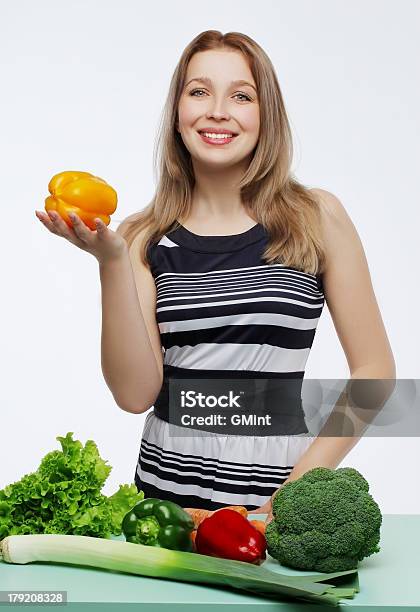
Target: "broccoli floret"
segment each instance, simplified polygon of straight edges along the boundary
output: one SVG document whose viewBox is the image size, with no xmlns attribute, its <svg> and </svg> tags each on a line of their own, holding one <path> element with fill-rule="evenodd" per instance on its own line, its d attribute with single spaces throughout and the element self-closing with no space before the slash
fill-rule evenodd
<svg viewBox="0 0 420 612">
<path fill-rule="evenodd" d="M 274 519 L 266 526 L 267 549 L 270 555 L 284 565 L 297 569 L 330 572 L 343 571 L 356 568 L 359 561 L 379 551 L 380 531 L 382 520 L 381 511 L 369 492 L 369 484 L 361 474 L 353 468 L 342 468 L 335 470 L 322 467 L 317 467 L 307 472 L 298 480 L 289 482 L 278 491 L 273 500 L 272 509 Z"/>
</svg>

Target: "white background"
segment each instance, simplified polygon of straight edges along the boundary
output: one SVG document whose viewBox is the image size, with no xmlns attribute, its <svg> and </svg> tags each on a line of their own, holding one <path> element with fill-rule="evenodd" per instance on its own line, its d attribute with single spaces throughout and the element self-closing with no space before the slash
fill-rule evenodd
<svg viewBox="0 0 420 612">
<path fill-rule="evenodd" d="M 295 141 L 294 173 L 304 185 L 326 189 L 340 198 L 358 230 L 366 252 L 374 288 L 396 360 L 398 378 L 418 378 L 418 326 L 415 314 L 419 303 L 418 273 L 420 252 L 418 236 L 419 86 L 419 3 L 415 1 L 281 1 L 253 0 L 152 2 L 87 0 L 4 2 L 0 2 L 1 122 L 0 156 L 1 188 L 1 397 L 0 488 L 37 468 L 44 454 L 60 447 L 55 437 L 72 431 L 82 442 L 93 438 L 113 469 L 102 492 L 110 495 L 120 483 L 132 483 L 145 415 L 130 415 L 117 407 L 102 375 L 100 363 L 101 297 L 97 259 L 51 233 L 35 218 L 35 210 L 43 210 L 48 182 L 55 173 L 68 169 L 89 171 L 107 180 L 118 192 L 119 202 L 110 227 L 114 230 L 123 218 L 143 208 L 154 195 L 153 145 L 172 74 L 183 48 L 202 30 L 240 31 L 254 38 L 268 53 L 277 71 Z M 355 467 L 369 480 L 372 493 L 384 513 L 420 513 L 420 496 L 412 481 L 418 476 L 418 438 L 363 438 L 340 465 Z M 326 305 L 307 365 L 306 378 L 348 378 L 349 370 Z"/>
</svg>

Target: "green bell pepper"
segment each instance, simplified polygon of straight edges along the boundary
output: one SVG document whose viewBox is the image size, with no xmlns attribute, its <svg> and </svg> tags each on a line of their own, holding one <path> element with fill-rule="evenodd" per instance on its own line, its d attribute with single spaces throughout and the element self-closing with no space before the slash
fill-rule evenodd
<svg viewBox="0 0 420 612">
<path fill-rule="evenodd" d="M 127 542 L 148 545 L 189 552 L 193 551 L 191 533 L 194 529 L 194 522 L 190 515 L 174 502 L 152 498 L 146 498 L 135 505 L 125 516 L 122 522 L 122 530 Z"/>
</svg>

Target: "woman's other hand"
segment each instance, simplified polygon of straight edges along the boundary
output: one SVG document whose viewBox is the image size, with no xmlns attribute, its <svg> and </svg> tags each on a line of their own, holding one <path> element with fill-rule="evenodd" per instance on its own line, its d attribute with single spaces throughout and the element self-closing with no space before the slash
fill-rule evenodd
<svg viewBox="0 0 420 612">
<path fill-rule="evenodd" d="M 126 252 L 128 253 L 128 246 L 126 240 L 119 234 L 111 230 L 99 219 L 96 222 L 97 230 L 93 231 L 85 224 L 77 214 L 70 216 L 73 226 L 71 229 L 57 212 L 53 211 L 46 213 L 42 211 L 35 211 L 37 217 L 47 228 L 52 233 L 62 237 L 81 249 L 91 254 L 97 259 L 99 263 L 104 263 L 110 260 L 117 259 Z"/>
<path fill-rule="evenodd" d="M 265 521 L 266 526 L 273 518 L 272 511 L 271 497 L 265 504 L 258 508 L 249 512 L 249 514 L 267 514 L 267 517 Z"/>
<path fill-rule="evenodd" d="M 257 514 L 261 513 L 263 514 L 267 514 L 267 516 L 265 520 L 265 525 L 266 525 L 273 520 L 272 507 L 272 500 L 275 495 L 277 492 L 276 490 L 273 494 L 265 504 L 258 508 L 252 511 L 250 511 L 250 514 Z"/>
<path fill-rule="evenodd" d="M 271 508 L 267 515 L 265 522 L 266 527 L 273 519 L 274 518 L 272 513 Z"/>
</svg>

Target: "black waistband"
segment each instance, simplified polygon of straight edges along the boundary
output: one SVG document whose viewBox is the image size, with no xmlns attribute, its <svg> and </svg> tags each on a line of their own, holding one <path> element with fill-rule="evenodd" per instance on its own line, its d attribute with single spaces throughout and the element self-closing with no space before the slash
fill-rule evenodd
<svg viewBox="0 0 420 612">
<path fill-rule="evenodd" d="M 227 435 L 231 435 L 235 432 L 240 435 L 294 435 L 308 432 L 305 421 L 301 397 L 303 378 L 302 373 L 273 373 L 249 371 L 225 370 L 202 370 L 179 368 L 164 364 L 164 375 L 162 387 L 154 404 L 154 412 L 157 417 L 169 423 L 180 425 L 180 414 L 185 412 L 185 408 L 180 408 L 180 388 L 185 386 L 170 382 L 188 378 L 192 383 L 188 387 L 206 393 L 210 392 L 216 395 L 223 392 L 226 388 L 231 387 L 241 394 L 241 409 L 227 409 L 225 413 L 234 412 L 244 414 L 271 414 L 271 428 L 254 426 L 252 430 L 238 428 L 225 430 Z M 222 433 L 223 429 L 200 427 L 200 430 Z M 205 411 L 196 410 L 195 414 L 205 414 Z"/>
</svg>

